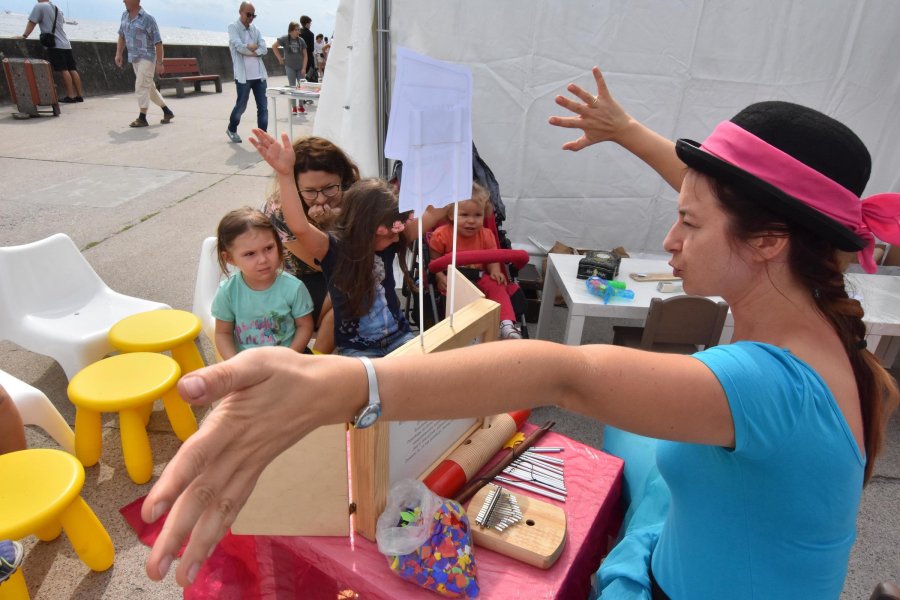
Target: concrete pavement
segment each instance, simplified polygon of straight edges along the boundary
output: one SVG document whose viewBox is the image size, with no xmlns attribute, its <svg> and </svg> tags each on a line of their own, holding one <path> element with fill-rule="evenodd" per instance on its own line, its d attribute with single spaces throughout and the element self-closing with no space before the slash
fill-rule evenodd
<svg viewBox="0 0 900 600">
<path fill-rule="evenodd" d="M 84 104 L 62 105 L 63 115 L 19 122 L 11 117 L 14 107 L 0 105 L 0 245 L 12 245 L 37 240 L 59 231 L 70 235 L 102 278 L 115 290 L 190 310 L 200 242 L 212 233 L 225 211 L 245 204 L 259 206 L 271 181 L 270 171 L 248 143 L 230 144 L 223 133 L 234 98 L 233 86 L 225 84 L 223 94 L 204 92 L 177 99 L 171 90 L 163 93 L 177 117 L 168 125 L 159 125 L 160 110 L 151 105 L 148 128 L 134 129 L 127 127 L 138 111 L 133 94 L 87 98 Z M 142 567 L 148 552 L 117 512 L 119 508 L 148 492 L 149 485 L 135 486 L 126 475 L 122 459 L 116 418 L 104 418 L 104 449 L 100 465 L 88 469 L 84 495 L 112 535 L 117 553 L 115 565 L 105 573 L 93 573 L 81 564 L 64 537 L 48 544 L 26 539 L 25 576 L 34 599 L 97 598 L 163 599 L 182 596 L 172 577 L 159 584 L 147 580 Z M 866 598 L 878 580 L 900 581 L 900 487 L 900 421 L 894 419 L 877 475 L 865 492 L 859 518 L 859 531 L 843 599 Z M 75 414 L 66 396 L 66 377 L 52 359 L 25 351 L 7 342 L 0 342 L 0 367 L 45 392 L 71 425 Z M 537 410 L 531 421 L 557 420 L 557 430 L 599 448 L 602 439 L 599 424 L 549 408 Z M 150 426 L 157 476 L 179 446 L 162 412 L 155 412 Z M 584 336 L 585 344 L 611 341 L 610 325 L 588 322 Z M 562 339 L 564 309 L 554 307 L 549 326 L 550 339 Z M 41 431 L 28 427 L 28 441 L 32 447 L 55 446 Z M 294 119 L 294 135 L 309 134 L 314 112 Z M 246 139 L 255 120 L 252 101 L 238 132 Z M 279 129 L 287 129 L 283 100 Z M 270 85 L 284 85 L 284 77 L 271 79 Z"/>
</svg>

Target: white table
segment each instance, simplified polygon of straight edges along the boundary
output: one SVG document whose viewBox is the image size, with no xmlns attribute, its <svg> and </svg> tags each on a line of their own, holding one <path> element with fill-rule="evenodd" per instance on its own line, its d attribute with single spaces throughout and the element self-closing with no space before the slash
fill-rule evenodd
<svg viewBox="0 0 900 600">
<path fill-rule="evenodd" d="M 580 345 L 585 318 L 590 317 L 630 319 L 645 321 L 652 298 L 667 298 L 680 294 L 659 292 L 657 288 L 658 281 L 637 282 L 630 278 L 630 273 L 650 273 L 671 272 L 671 268 L 664 259 L 622 259 L 617 280 L 625 281 L 628 288 L 634 292 L 634 299 L 629 301 L 614 298 L 606 305 L 602 299 L 589 293 L 586 288 L 585 281 L 576 277 L 581 255 L 549 254 L 547 273 L 545 278 L 538 324 L 535 337 L 540 339 L 543 327 L 547 321 L 557 290 L 561 293 L 568 307 L 568 315 L 563 343 L 570 345 Z M 733 328 L 732 316 L 729 312 L 722 338 L 730 341 Z M 711 297 L 715 301 L 721 301 L 719 297 Z"/>
<path fill-rule="evenodd" d="M 672 272 L 665 259 L 622 259 L 617 279 L 624 281 L 635 294 L 633 302 L 615 299 L 604 305 L 601 299 L 587 292 L 584 281 L 576 278 L 580 255 L 549 254 L 540 312 L 535 337 L 540 340 L 544 325 L 547 321 L 558 289 L 568 305 L 568 315 L 563 342 L 569 345 L 579 345 L 581 341 L 585 318 L 591 317 L 645 320 L 651 300 L 655 297 L 666 298 L 677 294 L 658 292 L 656 282 L 637 282 L 628 277 L 632 273 L 649 273 Z M 865 312 L 863 320 L 867 328 L 867 347 L 886 365 L 892 365 L 900 349 L 900 276 L 848 273 L 846 277 L 849 292 L 860 300 Z M 722 344 L 730 341 L 733 333 L 733 316 L 729 310 L 721 340 Z M 721 298 L 711 297 L 717 301 Z"/>
<path fill-rule="evenodd" d="M 269 99 L 272 110 L 272 114 L 274 125 L 274 137 L 278 139 L 277 98 L 295 99 L 302 101 L 308 100 L 317 101 L 321 92 L 304 90 L 289 86 L 279 87 L 275 87 L 267 87 L 266 94 Z M 289 113 L 289 135 L 291 140 L 293 140 L 293 125 L 292 114 Z"/>
<path fill-rule="evenodd" d="M 888 275 L 874 275 L 849 273 L 844 276 L 848 292 L 863 304 L 864 314 L 863 320 L 867 328 L 867 347 L 888 367 L 892 366 L 900 348 L 900 277 Z"/>
</svg>

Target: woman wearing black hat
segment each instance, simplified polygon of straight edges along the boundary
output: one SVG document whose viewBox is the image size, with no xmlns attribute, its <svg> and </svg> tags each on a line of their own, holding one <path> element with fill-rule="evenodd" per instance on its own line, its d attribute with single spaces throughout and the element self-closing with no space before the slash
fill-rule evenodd
<svg viewBox="0 0 900 600">
<path fill-rule="evenodd" d="M 677 220 L 663 243 L 688 293 L 723 296 L 734 314 L 734 343 L 688 356 L 649 353 L 613 346 L 564 347 L 541 341 L 509 341 L 499 354 L 489 344 L 424 356 L 375 361 L 374 370 L 353 358 L 299 356 L 271 348 L 242 353 L 233 359 L 186 376 L 179 385 L 182 396 L 199 405 L 223 399 L 201 431 L 182 447 L 146 500 L 142 515 L 152 521 L 175 503 L 147 564 L 149 576 L 161 579 L 186 535 L 192 534 L 176 575 L 184 586 L 243 505 L 263 466 L 302 436 L 320 425 L 372 419 L 373 388 L 383 401 L 379 413 L 386 419 L 436 419 L 501 413 L 520 407 L 555 404 L 623 429 L 659 439 L 658 465 L 671 496 L 671 506 L 638 583 L 660 598 L 837 598 L 843 585 L 862 485 L 871 473 L 887 416 L 898 398 L 895 383 L 865 348 L 861 308 L 844 290 L 837 250 L 859 250 L 862 265 L 870 270 L 873 235 L 900 243 L 900 195 L 858 200 L 869 176 L 870 160 L 862 142 L 845 126 L 811 109 L 785 103 L 754 104 L 714 131 L 702 146 L 685 139 L 673 145 L 634 121 L 613 102 L 597 69 L 598 96 L 570 86 L 583 103 L 557 99 L 578 116 L 551 119 L 551 124 L 581 128 L 585 135 L 565 147 L 576 150 L 601 140 L 612 139 L 648 162 L 680 192 Z"/>
</svg>

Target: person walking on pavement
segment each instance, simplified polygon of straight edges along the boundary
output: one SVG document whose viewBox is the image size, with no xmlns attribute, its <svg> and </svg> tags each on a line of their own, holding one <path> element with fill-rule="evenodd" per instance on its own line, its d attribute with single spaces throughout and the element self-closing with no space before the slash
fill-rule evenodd
<svg viewBox="0 0 900 600">
<path fill-rule="evenodd" d="M 47 0 L 37 0 L 28 18 L 28 22 L 22 37 L 27 39 L 37 25 L 41 34 L 53 33 L 55 40 L 55 45 L 47 48 L 48 58 L 54 71 L 61 76 L 67 95 L 59 100 L 63 103 L 84 102 L 82 84 L 70 42 L 64 30 L 64 17 L 62 11 Z"/>
<path fill-rule="evenodd" d="M 238 143 L 242 141 L 237 132 L 241 117 L 245 110 L 252 90 L 257 108 L 257 127 L 266 132 L 268 123 L 268 114 L 266 94 L 267 72 L 262 58 L 268 51 L 265 40 L 259 31 L 252 23 L 256 16 L 255 9 L 252 3 L 242 2 L 239 8 L 239 19 L 228 27 L 229 43 L 237 92 L 237 99 L 231 114 L 226 134 L 232 142 Z"/>
<path fill-rule="evenodd" d="M 118 35 L 115 64 L 123 68 L 123 50 L 127 47 L 129 61 L 132 65 L 136 77 L 135 88 L 140 112 L 138 116 L 129 126 L 134 127 L 145 127 L 149 125 L 146 116 L 150 101 L 163 109 L 163 117 L 160 123 L 167 124 L 175 117 L 174 113 L 167 107 L 154 82 L 154 73 L 162 71 L 164 51 L 158 26 L 154 18 L 143 10 L 139 0 L 123 0 L 126 9 L 122 15 Z"/>
<path fill-rule="evenodd" d="M 307 69 L 306 77 L 309 82 L 318 82 L 318 76 L 314 54 L 315 40 L 315 36 L 309 27 L 312 21 L 309 16 L 305 15 L 300 17 L 301 30 L 300 35 L 306 44 L 307 54 Z"/>
</svg>

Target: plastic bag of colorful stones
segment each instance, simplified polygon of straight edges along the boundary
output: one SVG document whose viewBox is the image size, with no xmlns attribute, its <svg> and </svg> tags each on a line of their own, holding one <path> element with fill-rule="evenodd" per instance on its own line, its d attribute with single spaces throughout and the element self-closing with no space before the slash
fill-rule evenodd
<svg viewBox="0 0 900 600">
<path fill-rule="evenodd" d="M 377 521 L 376 536 L 379 550 L 387 556 L 390 568 L 402 578 L 445 596 L 475 598 L 479 592 L 476 580 L 476 568 L 469 521 L 460 504 L 437 496 L 422 483 L 414 480 L 402 480 L 393 486 L 389 493 L 385 510 Z"/>
</svg>

